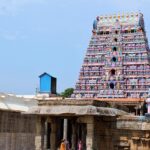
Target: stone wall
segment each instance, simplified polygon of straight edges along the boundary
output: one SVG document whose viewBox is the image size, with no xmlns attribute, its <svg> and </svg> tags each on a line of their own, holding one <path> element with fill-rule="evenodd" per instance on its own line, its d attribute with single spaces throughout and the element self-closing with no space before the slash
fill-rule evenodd
<svg viewBox="0 0 150 150">
<path fill-rule="evenodd" d="M 129 119 L 131 120 L 124 119 L 118 120 L 114 117 L 115 118 L 105 117 L 101 117 L 99 118 L 95 118 L 94 137 L 94 144 L 93 149 L 96 150 L 140 150 L 149 150 L 150 148 L 150 128 L 148 128 L 150 124 L 150 122 L 146 120 L 140 121 L 142 120 Z"/>
<path fill-rule="evenodd" d="M 23 115 L 19 112 L 2 111 L 1 109 L 0 114 L 0 150 L 34 150 L 35 144 L 34 145 L 35 137 L 35 117 L 31 115 Z"/>
</svg>

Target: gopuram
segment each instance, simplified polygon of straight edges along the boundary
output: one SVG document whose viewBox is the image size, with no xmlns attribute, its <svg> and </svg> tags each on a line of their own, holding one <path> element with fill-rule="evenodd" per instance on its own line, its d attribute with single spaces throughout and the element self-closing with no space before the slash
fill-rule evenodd
<svg viewBox="0 0 150 150">
<path fill-rule="evenodd" d="M 144 25 L 144 21 L 143 14 L 139 13 L 133 13 L 129 14 L 115 15 L 97 17 L 93 24 L 93 34 L 91 38 L 83 64 L 80 71 L 79 80 L 77 81 L 75 91 L 73 96 L 79 98 L 146 98 L 148 94 L 148 90 L 150 86 L 150 53 Z"/>
<path fill-rule="evenodd" d="M 142 13 L 129 13 L 107 16 L 101 16 L 97 17 L 93 24 L 92 37 L 80 73 L 79 79 L 76 85 L 74 92 L 70 98 L 63 98 L 56 95 L 57 79 L 54 77 L 46 73 L 40 74 L 40 90 L 36 95 L 30 96 L 19 96 L 8 94 L 0 93 L 0 150 L 60 150 L 61 139 L 65 139 L 65 144 L 70 148 L 64 150 L 78 150 L 80 142 L 82 149 L 80 150 L 150 150 L 150 64 L 150 51 L 148 46 L 148 42 L 144 25 L 144 19 Z"/>
<path fill-rule="evenodd" d="M 98 16 L 94 22 L 93 25 L 92 35 L 83 64 L 81 68 L 78 81 L 77 81 L 74 93 L 71 97 L 78 98 L 94 98 L 99 99 L 105 101 L 121 103 L 127 106 L 129 106 L 130 112 L 139 113 L 143 113 L 141 109 L 144 105 L 144 102 L 148 96 L 148 92 L 150 87 L 150 52 L 144 24 L 144 19 L 142 13 L 128 13 L 126 14 L 113 15 L 105 16 Z"/>
</svg>

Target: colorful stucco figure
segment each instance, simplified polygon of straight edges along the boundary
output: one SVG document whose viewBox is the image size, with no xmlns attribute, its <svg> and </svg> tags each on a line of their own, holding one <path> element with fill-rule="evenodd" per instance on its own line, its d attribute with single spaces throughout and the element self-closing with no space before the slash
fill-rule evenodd
<svg viewBox="0 0 150 150">
<path fill-rule="evenodd" d="M 93 26 L 93 30 L 96 30 L 97 29 L 98 21 L 99 23 L 99 19 L 98 15 L 95 21 L 94 19 Z"/>
</svg>

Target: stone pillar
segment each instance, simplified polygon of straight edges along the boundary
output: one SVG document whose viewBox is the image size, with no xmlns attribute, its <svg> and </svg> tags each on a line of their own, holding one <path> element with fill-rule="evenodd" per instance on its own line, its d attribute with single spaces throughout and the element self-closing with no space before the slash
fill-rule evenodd
<svg viewBox="0 0 150 150">
<path fill-rule="evenodd" d="M 48 132 L 47 125 L 48 125 L 46 120 L 45 125 L 45 126 L 44 130 L 45 128 L 44 133 L 44 150 L 48 149 L 47 148 L 47 130 Z"/>
<path fill-rule="evenodd" d="M 67 134 L 68 124 L 68 120 L 66 119 L 64 119 L 64 125 L 63 138 L 67 140 Z"/>
<path fill-rule="evenodd" d="M 130 148 L 134 150 L 137 150 L 138 148 L 138 143 L 140 143 L 140 138 L 138 137 L 132 137 L 132 139 L 130 143 Z"/>
<path fill-rule="evenodd" d="M 72 123 L 72 140 L 71 138 L 72 142 L 71 140 L 72 144 L 71 150 L 75 150 L 76 148 L 76 124 L 74 123 Z"/>
<path fill-rule="evenodd" d="M 53 120 L 51 123 L 51 131 L 50 138 L 51 148 L 49 149 L 53 150 L 56 150 L 56 132 L 57 126 L 56 121 Z"/>
<path fill-rule="evenodd" d="M 150 139 L 145 139 L 145 145 L 146 143 L 145 148 L 147 150 L 149 150 L 150 149 L 150 145 L 149 142 L 150 144 Z"/>
<path fill-rule="evenodd" d="M 45 118 L 41 118 L 41 144 L 42 150 L 44 150 L 45 136 Z"/>
<path fill-rule="evenodd" d="M 94 124 L 92 123 L 87 123 L 87 130 L 86 143 L 86 150 L 93 150 L 94 142 Z"/>
<path fill-rule="evenodd" d="M 94 117 L 92 116 L 83 116 L 85 117 L 80 117 L 75 121 L 80 124 L 81 123 L 85 123 L 86 125 L 85 129 L 86 131 L 86 150 L 93 150 L 94 148 L 94 143 L 95 145 L 94 140 Z"/>
<path fill-rule="evenodd" d="M 139 108 L 135 107 L 135 114 L 137 117 L 138 113 L 138 109 Z"/>
<path fill-rule="evenodd" d="M 42 128 L 41 125 L 41 119 L 38 115 L 36 122 L 36 129 L 35 142 L 35 150 L 42 150 L 42 141 L 41 128 Z"/>
<path fill-rule="evenodd" d="M 146 101 L 147 105 L 147 113 L 150 114 L 150 99 L 149 97 Z"/>
</svg>

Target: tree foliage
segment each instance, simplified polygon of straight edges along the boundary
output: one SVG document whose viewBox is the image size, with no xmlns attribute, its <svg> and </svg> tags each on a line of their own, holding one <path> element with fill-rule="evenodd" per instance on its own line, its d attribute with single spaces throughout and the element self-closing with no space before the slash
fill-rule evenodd
<svg viewBox="0 0 150 150">
<path fill-rule="evenodd" d="M 71 97 L 71 96 L 73 93 L 74 89 L 72 88 L 69 88 L 65 89 L 65 91 L 61 93 L 61 96 L 65 98 L 67 98 Z"/>
</svg>

